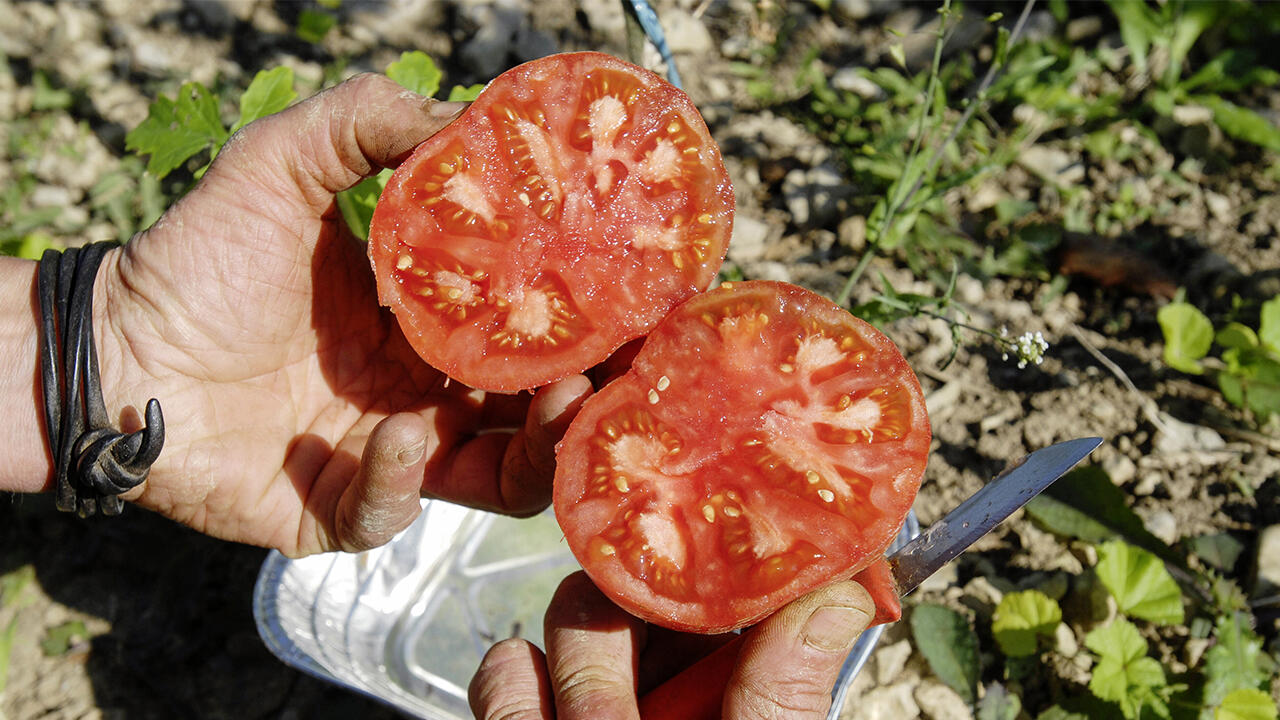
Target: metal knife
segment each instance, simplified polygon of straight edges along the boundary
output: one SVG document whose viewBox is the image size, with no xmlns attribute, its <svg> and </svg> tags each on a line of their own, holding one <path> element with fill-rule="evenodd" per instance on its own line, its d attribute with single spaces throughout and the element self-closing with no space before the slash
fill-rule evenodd
<svg viewBox="0 0 1280 720">
<path fill-rule="evenodd" d="M 1015 462 L 941 519 L 889 556 L 889 563 L 900 597 L 910 593 L 922 582 L 1084 459 L 1103 441 L 1097 436 L 1066 441 L 1034 451 Z"/>
<path fill-rule="evenodd" d="M 900 597 L 910 593 L 923 581 L 1084 459 L 1102 442 L 1102 438 L 1090 437 L 1065 441 L 1033 452 L 1013 463 L 991 481 L 934 524 L 888 556 L 891 572 Z M 664 708 L 676 698 L 681 698 L 687 720 L 718 717 L 720 695 L 732 670 L 740 637 L 644 696 L 640 701 L 641 718 L 672 716 Z M 871 628 L 860 637 L 844 664 L 834 690 L 830 719 L 838 717 L 851 675 L 857 672 L 873 650 L 883 629 L 882 625 Z M 706 700 L 693 706 L 687 702 L 691 694 L 699 695 Z"/>
</svg>

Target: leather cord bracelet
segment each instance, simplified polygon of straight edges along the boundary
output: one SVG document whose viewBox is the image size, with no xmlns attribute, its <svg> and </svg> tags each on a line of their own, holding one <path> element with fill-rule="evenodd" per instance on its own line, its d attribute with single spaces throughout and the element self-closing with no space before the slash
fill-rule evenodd
<svg viewBox="0 0 1280 720">
<path fill-rule="evenodd" d="M 104 515 L 118 515 L 124 507 L 119 495 L 144 482 L 164 443 L 164 422 L 159 402 L 153 398 L 146 405 L 144 429 L 126 435 L 110 426 L 102 394 L 92 326 L 92 296 L 97 270 L 106 252 L 118 243 L 100 242 L 64 251 L 46 250 L 38 264 L 37 291 L 40 309 L 40 365 L 47 438 L 52 452 L 56 476 L 56 506 L 63 511 L 76 511 L 82 518 L 100 512 Z"/>
</svg>

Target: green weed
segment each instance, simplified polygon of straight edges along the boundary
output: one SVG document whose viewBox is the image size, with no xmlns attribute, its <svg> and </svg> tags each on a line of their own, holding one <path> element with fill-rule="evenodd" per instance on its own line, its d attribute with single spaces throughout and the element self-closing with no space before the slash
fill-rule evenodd
<svg viewBox="0 0 1280 720">
<path fill-rule="evenodd" d="M 1230 321 L 1215 331 L 1213 323 L 1202 311 L 1179 297 L 1159 310 L 1158 319 L 1165 341 L 1163 359 L 1170 367 L 1189 374 L 1199 375 L 1208 370 L 1216 374 L 1217 383 L 1223 397 L 1252 416 L 1260 424 L 1265 424 L 1280 411 L 1280 295 L 1261 305 L 1256 329 L 1242 322 Z M 1221 349 L 1218 358 L 1211 358 L 1209 354 L 1215 345 Z"/>
</svg>

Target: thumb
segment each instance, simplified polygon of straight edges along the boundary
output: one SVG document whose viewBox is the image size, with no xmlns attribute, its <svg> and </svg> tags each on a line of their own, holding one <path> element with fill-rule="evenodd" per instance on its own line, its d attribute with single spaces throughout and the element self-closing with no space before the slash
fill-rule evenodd
<svg viewBox="0 0 1280 720">
<path fill-rule="evenodd" d="M 376 426 L 368 438 L 359 469 L 352 483 L 347 487 L 337 505 L 334 523 L 334 540 L 341 551 L 356 552 L 383 545 L 412 522 L 420 512 L 419 491 L 423 476 L 427 442 L 427 425 L 420 416 L 410 413 L 402 413 L 386 418 Z"/>
<path fill-rule="evenodd" d="M 332 196 L 386 167 L 394 167 L 418 145 L 442 129 L 468 106 L 464 103 L 441 102 L 413 93 L 383 75 L 361 74 L 324 91 L 284 111 L 253 122 L 234 135 L 225 145 L 209 174 L 220 178 L 230 176 L 271 184 L 286 191 L 295 186 L 303 199 L 319 214 L 331 207 Z"/>
<path fill-rule="evenodd" d="M 842 581 L 820 589 L 791 603 L 764 621 L 748 636 L 738 659 L 738 665 L 725 691 L 724 717 L 739 720 L 779 717 L 782 711 L 787 718 L 820 720 L 827 716 L 831 700 L 831 692 L 844 661 L 857 637 L 866 629 L 876 609 L 870 595 L 856 582 Z"/>
</svg>

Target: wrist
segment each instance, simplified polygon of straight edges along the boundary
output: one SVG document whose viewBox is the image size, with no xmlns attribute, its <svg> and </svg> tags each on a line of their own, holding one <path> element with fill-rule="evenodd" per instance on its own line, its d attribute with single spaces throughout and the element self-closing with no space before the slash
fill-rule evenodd
<svg viewBox="0 0 1280 720">
<path fill-rule="evenodd" d="M 0 366 L 7 369 L 0 377 L 0 414 L 5 420 L 0 426 L 0 490 L 27 492 L 46 490 L 51 487 L 52 469 L 50 450 L 45 438 L 43 411 L 38 362 L 38 304 L 36 298 L 36 262 L 8 257 L 0 257 Z"/>
</svg>

